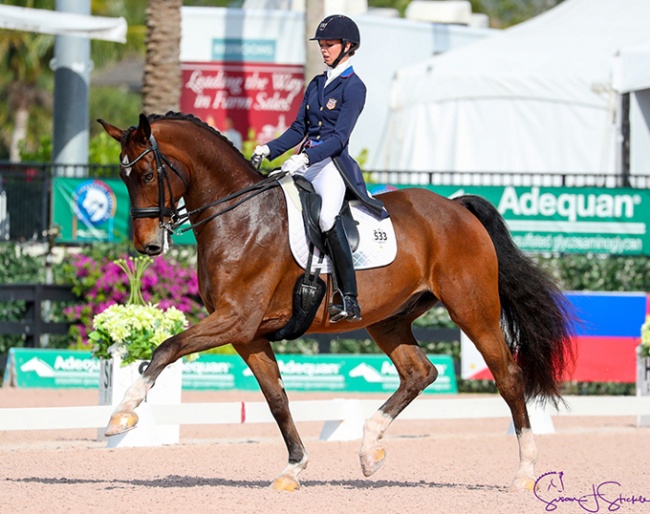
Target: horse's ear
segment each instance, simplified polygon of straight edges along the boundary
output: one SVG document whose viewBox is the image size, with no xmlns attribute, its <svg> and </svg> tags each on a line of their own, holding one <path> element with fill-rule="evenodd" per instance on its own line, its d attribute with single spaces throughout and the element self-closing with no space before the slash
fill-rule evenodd
<svg viewBox="0 0 650 514">
<path fill-rule="evenodd" d="M 139 119 L 139 125 L 137 129 L 132 136 L 134 142 L 142 146 L 148 146 L 150 140 L 151 134 L 151 128 L 149 120 L 145 114 L 141 113 Z"/>
<path fill-rule="evenodd" d="M 102 119 L 96 119 L 103 127 L 107 134 L 117 141 L 121 142 L 124 131 L 106 122 Z"/>
</svg>

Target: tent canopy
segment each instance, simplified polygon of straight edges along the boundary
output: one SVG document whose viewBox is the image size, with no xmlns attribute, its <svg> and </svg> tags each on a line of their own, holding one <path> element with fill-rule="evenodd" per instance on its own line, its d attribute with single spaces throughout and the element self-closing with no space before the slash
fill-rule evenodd
<svg viewBox="0 0 650 514">
<path fill-rule="evenodd" d="M 389 118 L 382 141 L 382 152 L 373 164 L 373 169 L 397 170 L 575 172 L 613 172 L 615 168 L 616 113 L 618 93 L 650 87 L 650 0 L 566 0 L 562 4 L 533 19 L 491 37 L 400 70 L 394 80 Z"/>
<path fill-rule="evenodd" d="M 98 39 L 122 43 L 126 43 L 127 23 L 123 17 L 117 18 L 94 16 L 46 10 L 1 5 L 0 10 L 0 28 L 33 32 L 56 35 L 85 37 L 91 39 Z"/>
</svg>

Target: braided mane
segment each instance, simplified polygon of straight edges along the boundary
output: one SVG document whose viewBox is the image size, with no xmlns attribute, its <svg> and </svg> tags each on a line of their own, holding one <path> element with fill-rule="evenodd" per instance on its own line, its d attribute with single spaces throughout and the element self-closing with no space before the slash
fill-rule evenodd
<svg viewBox="0 0 650 514">
<path fill-rule="evenodd" d="M 157 114 L 151 114 L 147 117 L 150 123 L 161 120 L 173 120 L 188 121 L 196 125 L 208 130 L 223 141 L 231 146 L 246 162 L 250 164 L 241 151 L 235 147 L 233 143 L 229 139 L 216 129 L 194 115 L 180 112 L 170 111 L 163 115 Z"/>
</svg>

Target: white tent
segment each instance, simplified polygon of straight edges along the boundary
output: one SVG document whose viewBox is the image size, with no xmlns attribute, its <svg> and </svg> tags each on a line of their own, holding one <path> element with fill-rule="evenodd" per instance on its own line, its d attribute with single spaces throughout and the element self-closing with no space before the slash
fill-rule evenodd
<svg viewBox="0 0 650 514">
<path fill-rule="evenodd" d="M 1 5 L 0 10 L 0 28 L 5 29 L 24 31 L 66 36 L 74 36 L 122 43 L 126 43 L 127 23 L 123 17 L 114 18 L 86 15 L 66 12 Z"/>
<path fill-rule="evenodd" d="M 373 170 L 450 171 L 521 171 L 535 173 L 618 173 L 618 158 L 620 115 L 620 93 L 648 89 L 650 83 L 650 0 L 566 0 L 562 4 L 535 18 L 496 35 L 400 70 L 394 80 L 389 118 L 385 127 L 379 156 L 370 163 Z M 644 93 L 631 100 L 630 120 L 636 119 L 637 145 L 650 146 L 650 98 Z M 650 159 L 645 160 L 645 169 L 636 172 L 650 174 Z"/>
</svg>

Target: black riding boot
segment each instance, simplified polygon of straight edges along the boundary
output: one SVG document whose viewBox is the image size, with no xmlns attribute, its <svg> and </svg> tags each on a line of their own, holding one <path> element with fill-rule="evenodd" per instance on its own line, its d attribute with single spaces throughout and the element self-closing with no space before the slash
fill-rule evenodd
<svg viewBox="0 0 650 514">
<path fill-rule="evenodd" d="M 350 321 L 357 321 L 361 320 L 360 308 L 357 299 L 357 286 L 351 251 L 341 218 L 337 215 L 334 225 L 325 235 L 325 242 L 330 258 L 338 288 L 337 292 L 340 297 L 341 302 L 337 304 L 332 303 L 329 308 L 330 322 L 335 323 L 343 319 Z"/>
</svg>

